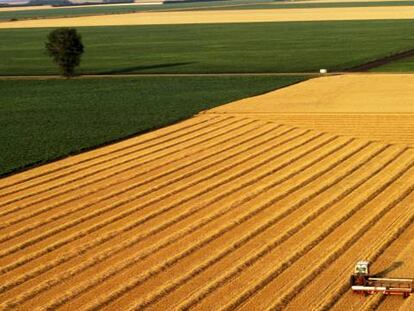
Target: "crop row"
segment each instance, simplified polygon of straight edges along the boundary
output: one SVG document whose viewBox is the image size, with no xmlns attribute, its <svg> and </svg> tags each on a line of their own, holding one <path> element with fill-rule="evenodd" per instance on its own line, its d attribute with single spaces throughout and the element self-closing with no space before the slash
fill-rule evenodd
<svg viewBox="0 0 414 311">
<path fill-rule="evenodd" d="M 207 204 L 206 206 L 208 206 Z"/>
<path fill-rule="evenodd" d="M 263 238 L 264 241 L 272 241 L 272 237 L 276 237 L 276 240 L 268 245 L 263 246 L 263 250 L 258 252 L 262 256 L 253 256 L 251 261 L 246 260 L 246 263 L 234 269 L 237 274 L 232 276 L 224 282 L 218 282 L 212 285 L 216 292 L 219 284 L 220 290 L 215 294 L 220 295 L 219 301 L 224 301 L 233 295 L 229 294 L 230 293 L 241 284 L 246 284 L 246 281 L 234 281 L 243 275 L 248 278 L 252 278 L 252 276 L 259 276 L 261 275 L 256 273 L 250 274 L 245 271 L 254 267 L 254 265 L 261 267 L 260 262 L 270 255 L 272 258 L 276 259 L 271 265 L 271 267 L 280 267 L 279 273 L 286 268 L 295 257 L 299 258 L 302 254 L 295 254 L 295 251 L 300 253 L 300 248 L 297 244 L 292 246 L 293 248 L 291 253 L 287 252 L 287 248 L 284 244 L 288 242 L 294 236 L 299 237 L 301 236 L 300 231 L 307 229 L 314 219 L 318 221 L 325 221 L 325 217 L 322 216 L 327 213 L 330 215 L 329 211 L 333 209 L 331 213 L 335 212 L 335 204 L 332 203 L 336 202 L 335 194 L 329 201 L 321 202 L 321 205 L 315 204 L 315 200 L 313 196 L 308 202 L 300 200 L 298 203 L 296 196 L 291 198 L 278 207 L 281 208 L 287 204 L 298 204 L 299 202 L 300 209 L 293 220 L 289 217 L 283 222 L 285 226 L 275 227 L 274 230 L 269 232 L 271 238 Z M 346 180 L 348 174 L 358 180 L 365 179 L 353 169 L 349 170 L 345 170 L 346 175 L 333 176 L 331 182 L 332 189 L 339 190 L 336 188 L 338 184 L 340 185 L 342 180 Z M 375 171 L 370 173 L 375 176 L 375 174 L 382 165 L 386 165 L 389 161 L 389 153 L 380 163 L 374 165 Z M 285 255 L 291 255 L 292 257 L 283 262 L 283 256 L 279 256 L 272 254 L 279 249 L 284 250 Z M 211 295 L 203 303 L 214 303 L 215 299 L 217 302 L 218 296 L 212 295 L 209 288 L 205 293 Z M 279 232 L 283 233 L 284 238 L 280 242 L 274 232 Z M 349 163 L 344 163 L 345 166 L 351 164 L 351 168 L 355 158 L 351 158 Z M 229 295 L 223 295 L 223 285 L 228 289 L 225 290 Z M 312 209 L 321 210 L 312 216 Z M 319 194 L 324 194 L 327 188 L 323 187 L 324 191 Z M 310 186 L 310 191 L 313 187 L 318 192 L 314 185 Z M 302 238 L 302 243 L 306 242 L 306 238 Z M 247 298 L 251 293 L 246 293 L 245 292 Z M 338 173 L 342 172 L 338 166 Z M 313 225 L 313 227 L 320 227 L 320 225 Z M 305 212 L 307 207 L 309 215 Z M 244 257 L 241 252 L 241 258 L 245 258 Z M 375 167 L 375 165 L 379 165 L 380 167 Z M 373 176 L 367 175 L 368 178 Z M 350 194 L 345 192 L 344 195 Z M 342 194 L 335 193 L 339 196 Z M 300 219 L 304 222 L 305 223 L 301 223 Z M 294 228 L 296 224 L 298 227 Z M 248 249 L 243 252 L 246 253 Z M 306 248 L 303 249 L 305 252 Z"/>
<path fill-rule="evenodd" d="M 244 136 L 237 132 L 235 133 L 241 137 L 232 140 L 232 144 L 223 144 L 223 148 L 214 153 L 200 153 L 200 158 L 194 153 L 194 160 L 181 163 L 174 162 L 168 167 L 169 163 L 165 163 L 163 170 L 159 170 L 159 166 L 155 167 L 144 168 L 137 173 L 131 167 L 132 173 L 125 176 L 118 175 L 112 180 L 104 177 L 105 186 L 102 190 L 99 186 L 99 183 L 95 183 L 93 189 L 88 191 L 89 197 L 82 195 L 84 190 L 79 190 L 71 194 L 75 200 L 83 202 L 74 208 L 73 205 L 76 201 L 71 200 L 64 205 L 62 203 L 56 204 L 50 204 L 39 210 L 32 211 L 13 219 L 8 219 L 9 223 L 3 223 L 4 228 L 15 224 L 19 229 L 14 235 L 26 232 L 42 225 L 48 224 L 51 219 L 45 219 L 43 212 L 49 212 L 53 209 L 57 210 L 58 214 L 54 213 L 52 221 L 60 220 L 60 218 L 76 212 L 83 211 L 91 205 L 107 199 L 119 195 L 119 191 L 114 191 L 112 186 L 116 185 L 122 188 L 123 192 L 153 183 L 160 183 L 159 188 L 163 186 L 162 179 L 167 179 L 168 183 L 172 183 L 179 178 L 196 174 L 201 168 L 194 169 L 194 164 L 203 163 L 203 161 L 213 159 L 219 154 L 232 150 L 235 156 L 242 152 L 237 150 L 238 145 L 244 146 L 245 143 L 253 140 L 255 134 L 259 144 L 263 143 L 260 139 L 262 135 L 273 133 L 277 138 L 279 133 L 274 127 L 256 127 L 250 131 L 245 131 Z M 10 234 L 3 236 L 0 240 L 2 242 L 10 239 Z M 7 228 L 9 232 L 13 232 L 13 228 Z M 28 223 L 36 223 L 29 227 Z M 70 207 L 70 210 L 65 209 L 65 206 Z M 22 224 L 20 221 L 29 220 Z M 147 170 L 151 174 L 144 174 Z M 134 182 L 134 179 L 138 179 L 138 183 Z M 182 175 L 174 177 L 177 173 Z M 41 221 L 36 222 L 37 218 Z"/>
<path fill-rule="evenodd" d="M 11 198 L 3 198 L 2 209 L 3 211 L 0 216 L 3 216 L 11 213 L 15 214 L 16 212 L 29 207 L 33 210 L 33 204 L 42 203 L 48 199 L 56 199 L 57 196 L 70 190 L 75 190 L 93 184 L 103 178 L 111 177 L 128 170 L 132 165 L 132 167 L 149 163 L 164 157 L 172 155 L 177 152 L 177 144 L 181 144 L 182 147 L 180 151 L 187 150 L 207 140 L 211 140 L 213 136 L 206 139 L 206 135 L 217 132 L 222 135 L 226 135 L 226 126 L 229 126 L 228 131 L 233 129 L 230 127 L 234 124 L 240 128 L 240 122 L 243 127 L 243 120 L 232 120 L 229 122 L 222 124 L 224 120 L 220 120 L 216 126 L 205 126 L 205 128 L 196 132 L 192 137 L 187 137 L 188 135 L 184 134 L 177 139 L 177 141 L 171 142 L 166 146 L 161 145 L 154 150 L 147 150 L 146 148 L 144 153 L 137 153 L 130 151 L 123 155 L 113 158 L 108 162 L 91 166 L 84 170 L 77 170 L 75 173 L 65 177 L 61 177 L 56 181 L 49 182 L 41 186 L 37 186 L 31 191 L 26 189 L 23 195 L 14 193 Z M 16 207 L 9 210 L 6 206 Z"/>
<path fill-rule="evenodd" d="M 310 182 L 314 179 L 319 177 L 321 173 L 320 171 L 315 172 L 315 171 L 309 168 L 303 172 L 302 171 L 301 177 L 296 177 L 302 182 L 296 183 L 292 177 L 286 180 L 285 185 L 281 184 L 281 187 L 275 187 L 274 183 L 267 186 L 267 190 L 271 189 L 280 193 L 279 197 L 274 197 L 269 201 L 257 206 L 254 210 L 250 210 L 251 206 L 248 201 L 239 203 L 236 211 L 227 217 L 227 222 L 225 219 L 221 219 L 217 222 L 212 224 L 207 232 L 203 231 L 199 233 L 198 237 L 189 237 L 186 241 L 185 245 L 182 241 L 179 246 L 184 248 L 187 243 L 189 248 L 185 249 L 178 257 L 166 259 L 167 261 L 161 261 L 158 267 L 158 271 L 162 272 L 164 267 L 168 267 L 183 259 L 188 263 L 188 261 L 193 262 L 188 256 L 193 255 L 190 257 L 197 256 L 200 252 L 205 253 L 211 253 L 200 247 L 207 247 L 216 252 L 225 245 L 230 242 L 228 238 L 234 239 L 239 237 L 239 235 L 234 233 L 235 229 L 242 232 L 247 232 L 249 236 L 253 237 L 265 229 L 263 228 L 257 229 L 260 231 L 250 230 L 246 230 L 240 227 L 241 224 L 248 224 L 255 227 L 261 225 L 254 221 L 255 217 L 267 209 L 271 208 L 274 202 L 296 191 L 302 186 Z M 178 266 L 175 270 L 181 274 L 182 265 L 188 268 L 186 264 L 182 263 L 180 264 L 181 270 Z M 163 256 L 170 256 L 172 252 L 167 249 L 163 252 Z M 149 272 L 144 274 L 149 277 L 154 276 L 154 273 Z M 354 148 L 348 151 L 348 157 L 351 152 L 355 152 L 355 145 Z M 215 246 L 216 244 L 220 245 L 220 248 L 213 247 L 212 243 L 213 241 Z M 157 269 L 157 267 L 154 268 L 151 260 L 149 268 Z M 194 239 L 200 241 L 198 245 L 194 243 Z M 159 262 L 163 257 L 159 258 L 159 253 L 156 258 Z M 148 281 L 144 275 L 141 281 Z M 273 177 L 269 176 L 269 181 L 275 178 Z M 241 213 L 243 208 L 246 213 Z M 303 180 L 304 178 L 303 174 L 308 177 Z M 324 166 L 321 166 L 321 170 L 323 171 Z M 257 185 L 253 185 L 252 188 L 257 187 Z M 332 152 L 333 155 L 338 149 Z M 328 167 L 325 170 L 330 168 L 327 162 Z M 226 244 L 222 245 L 225 240 Z M 247 236 L 247 242 L 249 239 Z M 132 268 L 137 269 L 137 267 Z M 71 301 L 72 306 L 73 301 Z"/>
<path fill-rule="evenodd" d="M 58 179 L 81 169 L 89 167 L 98 163 L 106 162 L 110 161 L 119 154 L 130 151 L 130 149 L 138 147 L 138 150 L 154 146 L 170 140 L 174 140 L 176 135 L 181 133 L 181 131 L 196 130 L 201 126 L 202 127 L 212 120 L 221 119 L 217 116 L 211 117 L 199 117 L 153 132 L 101 148 L 72 157 L 67 158 L 53 163 L 36 168 L 24 173 L 15 175 L 1 181 L 0 188 L 0 195 L 1 197 L 34 187 L 50 181 Z"/>
<path fill-rule="evenodd" d="M 41 250 L 42 253 L 45 254 L 55 249 L 58 245 L 57 246 L 55 242 L 55 245 L 50 245 L 45 249 Z M 16 269 L 16 263 L 14 262 L 12 264 Z M 24 258 L 20 261 L 22 261 L 25 262 L 27 258 Z M 41 254 L 35 254 L 38 255 L 43 255 Z M 32 258 L 34 257 L 30 258 L 30 259 L 34 259 Z M 20 262 L 20 263 L 21 264 L 23 262 Z M 53 235 L 54 234 L 50 235 L 53 236 Z M 309 139 L 308 140 L 309 142 Z M 81 235 L 82 237 L 82 234 Z"/>
<path fill-rule="evenodd" d="M 388 169 L 376 176 L 376 182 L 370 182 L 361 189 L 361 194 L 351 197 L 340 204 L 335 210 L 336 218 L 331 224 L 327 223 L 319 230 L 320 234 L 312 248 L 306 254 L 302 254 L 297 262 L 291 263 L 289 269 L 276 277 L 272 275 L 271 279 L 267 286 L 256 299 L 265 299 L 266 294 L 274 288 L 278 288 L 279 297 L 270 303 L 276 309 L 284 307 L 294 297 L 300 292 L 318 275 L 326 269 L 338 258 L 344 254 L 350 247 L 363 237 L 365 233 L 387 213 L 394 208 L 401 198 L 405 198 L 406 192 L 401 190 L 400 185 L 410 189 L 411 168 L 414 164 L 412 157 L 407 151 L 398 160 L 393 162 Z M 309 227 L 309 234 L 317 236 L 317 228 Z M 310 268 L 302 270 L 305 266 Z M 374 207 L 376 212 L 371 212 Z M 331 217 L 335 217 L 334 212 Z"/>
</svg>

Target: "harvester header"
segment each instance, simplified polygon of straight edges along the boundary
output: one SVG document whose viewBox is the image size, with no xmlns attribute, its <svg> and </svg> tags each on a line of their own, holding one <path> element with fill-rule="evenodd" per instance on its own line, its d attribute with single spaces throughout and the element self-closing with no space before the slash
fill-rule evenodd
<svg viewBox="0 0 414 311">
<path fill-rule="evenodd" d="M 407 298 L 413 293 L 414 279 L 404 278 L 386 278 L 376 277 L 370 274 L 369 267 L 371 262 L 364 260 L 357 262 L 355 266 L 353 275 L 351 277 L 351 286 L 352 290 L 356 293 L 361 293 L 366 295 L 370 295 L 376 293 L 382 293 L 386 295 L 401 295 L 405 298 Z"/>
</svg>

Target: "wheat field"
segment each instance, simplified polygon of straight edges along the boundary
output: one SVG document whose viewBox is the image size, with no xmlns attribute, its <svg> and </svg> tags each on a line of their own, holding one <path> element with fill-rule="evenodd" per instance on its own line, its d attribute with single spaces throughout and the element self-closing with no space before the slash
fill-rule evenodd
<svg viewBox="0 0 414 311">
<path fill-rule="evenodd" d="M 414 277 L 414 268 L 410 259 L 414 246 L 411 238 L 414 231 L 414 153 L 411 137 L 396 129 L 392 140 L 380 135 L 370 137 L 347 130 L 347 122 L 337 122 L 342 113 L 330 113 L 321 125 L 332 123 L 322 129 L 305 122 L 307 114 L 301 113 L 297 122 L 292 112 L 279 118 L 275 112 L 261 112 L 260 96 L 256 98 L 255 114 L 237 112 L 237 107 L 245 109 L 246 103 L 238 102 L 202 113 L 188 120 L 147 134 L 29 170 L 0 180 L 0 308 L 6 310 L 16 308 L 23 310 L 51 309 L 64 310 L 188 310 L 253 310 L 299 310 L 304 304 L 313 310 L 348 309 L 411 310 L 413 298 L 373 296 L 367 298 L 350 293 L 348 281 L 354 264 L 359 259 L 372 260 L 374 273 L 398 264 L 390 275 Z M 307 87 L 316 81 L 311 80 L 264 96 L 280 96 L 291 88 Z M 361 124 L 373 114 L 354 113 L 351 117 Z M 393 112 L 390 120 L 399 128 L 398 112 Z"/>
<path fill-rule="evenodd" d="M 353 20 L 378 20 L 382 19 L 391 20 L 414 19 L 414 6 L 388 6 L 386 7 L 362 7 L 340 8 L 318 8 L 296 9 L 290 8 L 286 9 L 244 10 L 176 11 L 131 13 L 125 14 L 111 14 L 109 17 L 105 15 L 70 17 L 12 21 L 0 22 L 0 29 L 25 28 L 29 28 L 91 26 L 147 25 L 199 24 L 224 23 L 280 22 L 301 21 L 330 21 Z"/>
</svg>

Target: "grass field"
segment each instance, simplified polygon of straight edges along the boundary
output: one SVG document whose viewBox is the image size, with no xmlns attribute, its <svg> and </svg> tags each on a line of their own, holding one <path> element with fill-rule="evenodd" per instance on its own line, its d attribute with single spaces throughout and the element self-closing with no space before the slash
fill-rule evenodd
<svg viewBox="0 0 414 311">
<path fill-rule="evenodd" d="M 0 156 L 0 175 L 37 163 L 41 163 L 99 145 L 164 126 L 190 117 L 198 112 L 232 100 L 260 93 L 298 81 L 298 77 L 285 78 L 281 77 L 253 77 L 169 78 L 130 78 L 71 80 L 27 80 L 0 81 L 1 96 L 0 101 L 0 123 L 2 127 L 0 134 L 1 151 Z"/>
<path fill-rule="evenodd" d="M 265 9 L 308 8 L 325 8 L 348 7 L 371 7 L 394 6 L 407 6 L 414 5 L 414 1 L 384 1 L 362 2 L 315 3 L 284 3 L 280 1 L 259 0 L 255 1 L 236 1 L 220 1 L 193 3 L 173 4 L 141 6 L 133 5 L 111 6 L 90 6 L 46 9 L 33 9 L 25 11 L 0 11 L 0 20 L 47 18 L 94 15 L 145 12 L 152 11 L 175 10 L 225 10 L 248 9 Z"/>
<path fill-rule="evenodd" d="M 325 67 L 331 71 L 344 69 L 412 47 L 414 21 L 408 20 L 395 21 L 360 21 L 326 22 L 227 24 L 199 25 L 102 27 L 79 28 L 82 35 L 86 50 L 79 73 L 209 73 L 232 72 L 313 72 Z M 15 30 L 0 30 L 0 75 L 22 75 L 57 74 L 57 69 L 44 52 L 44 41 L 50 29 L 17 29 Z"/>
</svg>

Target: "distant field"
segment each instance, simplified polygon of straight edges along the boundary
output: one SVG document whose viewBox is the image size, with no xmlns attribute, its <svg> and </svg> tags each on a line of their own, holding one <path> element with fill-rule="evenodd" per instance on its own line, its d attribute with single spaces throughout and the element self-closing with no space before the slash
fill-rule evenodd
<svg viewBox="0 0 414 311">
<path fill-rule="evenodd" d="M 352 1 L 336 2 L 314 2 L 309 1 L 309 3 L 303 2 L 298 3 L 292 2 L 277 2 L 262 4 L 261 3 L 248 5 L 238 6 L 226 6 L 214 8 L 202 8 L 204 7 L 194 8 L 194 10 L 228 10 L 251 9 L 287 9 L 310 8 L 339 8 L 362 7 L 377 7 L 400 6 L 409 6 L 414 5 L 414 1 L 375 1 L 369 2 L 365 1 L 357 2 Z"/>
<path fill-rule="evenodd" d="M 40 163 L 156 128 L 162 127 L 190 117 L 200 111 L 237 99 L 258 94 L 299 81 L 301 77 L 228 77 L 188 78 L 182 77 L 166 78 L 131 78 L 71 80 L 15 80 L 10 81 L 0 80 L 0 123 L 2 129 L 0 133 L 0 175 L 36 163 Z"/>
<path fill-rule="evenodd" d="M 201 2 L 181 3 L 158 5 L 113 5 L 91 6 L 57 7 L 53 8 L 41 9 L 37 8 L 33 9 L 28 8 L 27 10 L 11 11 L 2 11 L 0 8 L 0 20 L 23 19 L 60 17 L 71 16 L 99 15 L 104 14 L 130 13 L 137 12 L 167 10 L 174 10 L 195 8 L 194 9 L 202 8 L 221 7 L 231 5 L 248 5 L 258 3 L 274 2 L 271 0 L 233 0 L 223 1 L 217 0 L 219 1 Z"/>
<path fill-rule="evenodd" d="M 118 6 L 112 5 L 104 6 L 92 6 L 72 7 L 45 9 L 30 9 L 22 11 L 0 11 L 0 20 L 48 18 L 110 14 L 128 13 L 154 11 L 173 10 L 227 10 L 250 9 L 265 9 L 324 8 L 351 7 L 371 7 L 394 6 L 407 6 L 414 5 L 414 1 L 391 1 L 353 2 L 311 3 L 313 2 L 306 3 L 302 2 L 300 3 L 266 0 L 256 0 L 250 1 L 237 0 L 233 1 L 218 1 L 194 3 L 171 4 L 142 6 L 132 5 L 122 5 Z"/>
<path fill-rule="evenodd" d="M 396 20 L 394 21 L 354 21 L 332 22 L 272 23 L 192 25 L 104 27 L 91 27 L 79 29 L 83 37 L 86 50 L 80 69 L 80 73 L 177 73 L 266 72 L 313 72 L 323 68 L 331 70 L 341 70 L 403 50 L 412 48 L 414 21 L 408 20 Z M 0 75 L 22 75 L 53 74 L 57 73 L 55 66 L 44 52 L 44 41 L 50 29 L 0 30 Z"/>
<path fill-rule="evenodd" d="M 319 8 L 305 8 L 273 9 L 265 10 L 261 9 L 239 10 L 213 10 L 185 11 L 181 10 L 158 12 L 145 12 L 126 14 L 113 14 L 110 18 L 104 15 L 84 16 L 61 18 L 33 20 L 7 21 L 0 23 L 0 28 L 5 29 L 36 28 L 59 27 L 78 27 L 111 26 L 152 25 L 212 24 L 237 23 L 285 22 L 296 22 L 305 21 L 312 22 L 316 21 L 375 20 L 414 20 L 414 6 L 396 6 L 394 7 L 353 7 Z"/>
</svg>

